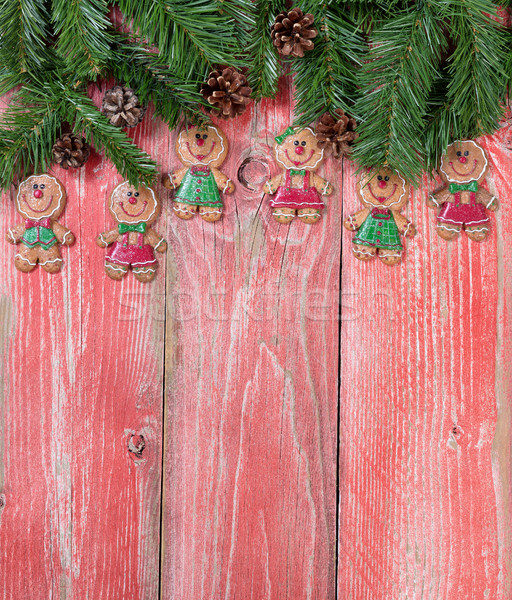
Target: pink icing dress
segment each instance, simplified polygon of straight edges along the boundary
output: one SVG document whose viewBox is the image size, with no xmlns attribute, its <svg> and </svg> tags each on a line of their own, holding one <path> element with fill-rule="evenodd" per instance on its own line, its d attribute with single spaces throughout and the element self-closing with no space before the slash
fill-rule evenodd
<svg viewBox="0 0 512 600">
<path fill-rule="evenodd" d="M 274 208 L 286 208 L 298 210 L 306 208 L 319 209 L 323 209 L 325 205 L 315 187 L 310 187 L 310 171 L 304 170 L 296 171 L 292 169 L 286 170 L 284 186 L 279 187 L 274 197 L 270 199 L 270 206 Z M 292 188 L 291 183 L 291 174 L 301 174 L 303 178 L 303 183 L 302 188 Z"/>
</svg>

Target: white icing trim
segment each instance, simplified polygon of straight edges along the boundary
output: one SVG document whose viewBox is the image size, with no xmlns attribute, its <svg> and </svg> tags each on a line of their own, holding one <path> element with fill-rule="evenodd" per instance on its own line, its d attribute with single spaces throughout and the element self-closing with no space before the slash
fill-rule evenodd
<svg viewBox="0 0 512 600">
<path fill-rule="evenodd" d="M 62 258 L 59 258 L 59 257 L 52 260 L 48 260 L 39 264 L 42 266 L 45 265 L 49 263 L 62 262 Z"/>
<path fill-rule="evenodd" d="M 107 241 L 103 238 L 103 234 L 102 232 L 99 236 L 99 237 L 103 244 L 105 244 L 105 246 L 108 246 L 109 245 Z"/>
<path fill-rule="evenodd" d="M 469 233 L 485 231 L 487 231 L 490 229 L 487 227 L 483 227 L 479 229 L 471 229 Z"/>
<path fill-rule="evenodd" d="M 222 211 L 214 210 L 210 210 L 212 211 L 199 211 L 200 216 L 201 215 L 218 214 L 222 214 Z"/>
<path fill-rule="evenodd" d="M 133 270 L 138 273 L 154 273 L 156 272 L 156 268 L 152 268 L 140 269 L 138 267 L 134 267 L 134 269 Z"/>
<path fill-rule="evenodd" d="M 303 169 L 314 170 L 317 166 L 324 158 L 324 149 L 321 149 L 320 157 L 314 165 L 310 166 L 301 165 L 299 166 L 286 166 L 279 157 L 279 152 L 282 145 L 275 143 L 275 155 L 276 161 L 282 165 L 285 170 L 289 170 L 293 169 L 295 170 L 305 168 Z M 307 130 L 311 132 L 316 138 L 314 131 L 309 127 L 307 127 L 302 130 Z M 295 133 L 300 131 L 294 130 L 294 134 Z"/>
<path fill-rule="evenodd" d="M 229 187 L 229 185 L 232 181 L 232 180 L 228 178 L 228 179 L 224 188 L 222 191 L 223 191 L 224 194 Z"/>
<path fill-rule="evenodd" d="M 132 262 L 127 262 L 116 258 L 114 264 L 122 263 L 120 264 L 123 265 L 134 266 Z M 142 262 L 136 261 L 134 262 L 141 265 L 152 264 L 153 264 L 157 262 L 156 257 L 155 259 Z M 106 260 L 111 260 L 113 259 L 106 258 Z"/>
<path fill-rule="evenodd" d="M 120 271 L 124 273 L 125 273 L 129 270 L 126 268 L 127 269 L 120 267 L 116 267 L 111 263 L 107 263 L 106 262 L 105 267 L 116 271 Z"/>
<path fill-rule="evenodd" d="M 361 195 L 365 201 L 374 207 L 380 207 L 382 206 L 388 208 L 396 204 L 399 204 L 406 193 L 406 183 L 404 179 L 398 171 L 394 170 L 394 173 L 399 177 L 402 182 L 402 186 L 403 192 L 400 196 L 398 200 L 389 204 L 381 203 L 374 204 L 373 202 L 368 200 L 363 192 L 363 189 L 370 185 L 370 181 L 368 181 L 362 177 L 359 182 L 360 190 Z M 376 179 L 373 176 L 372 179 Z"/>
<path fill-rule="evenodd" d="M 429 194 L 429 198 L 439 209 L 440 205 L 432 194 L 430 196 Z"/>
<path fill-rule="evenodd" d="M 13 242 L 14 243 L 16 243 L 16 239 L 11 228 L 8 229 L 8 234 L 10 235 Z"/>
<path fill-rule="evenodd" d="M 180 186 L 178 186 L 174 183 L 172 179 L 172 175 L 167 175 L 169 182 L 173 189 L 175 189 Z"/>
<path fill-rule="evenodd" d="M 354 253 L 358 252 L 358 253 L 370 256 L 376 256 L 376 253 L 368 252 L 364 250 L 357 248 L 354 245 L 353 247 L 353 251 Z"/>
<path fill-rule="evenodd" d="M 401 253 L 382 253 L 381 254 L 380 250 L 384 250 L 384 252 L 385 252 L 385 249 L 380 249 L 379 247 L 378 251 L 379 249 L 378 255 L 384 258 L 391 257 L 400 257 L 401 255 Z"/>
<path fill-rule="evenodd" d="M 155 252 L 161 244 L 165 241 L 162 237 L 154 248 Z"/>
<path fill-rule="evenodd" d="M 407 226 L 403 234 L 403 236 L 407 236 L 407 234 L 412 224 L 411 222 L 408 222 Z"/>
<path fill-rule="evenodd" d="M 462 225 L 463 224 L 467 225 L 474 224 L 484 223 L 489 221 L 489 218 L 481 219 L 483 220 L 472 221 L 465 223 L 461 221 L 457 221 L 450 219 L 444 218 L 443 216 L 442 221 L 443 222 L 449 222 L 454 224 L 458 224 Z"/>
<path fill-rule="evenodd" d="M 484 158 L 485 162 L 484 166 L 478 175 L 479 176 L 475 176 L 471 175 L 472 179 L 469 181 L 478 181 L 482 176 L 486 169 L 488 165 L 488 161 L 485 153 L 482 147 L 472 140 L 457 140 L 448 146 L 446 151 L 453 146 L 457 144 L 467 143 L 471 143 L 480 150 Z M 459 178 L 450 178 L 444 169 L 444 159 L 446 156 L 446 152 L 442 157 L 440 169 L 445 176 L 448 182 L 463 183 L 467 182 L 466 178 L 461 179 Z M 458 177 L 464 177 L 463 175 Z"/>
<path fill-rule="evenodd" d="M 28 218 L 33 218 L 25 212 L 21 207 L 20 196 L 20 192 L 22 185 L 28 182 L 32 179 L 37 179 L 41 177 L 46 177 L 52 180 L 57 186 L 60 192 L 60 196 L 59 201 L 56 207 L 50 214 L 43 217 L 39 217 L 38 220 L 51 217 L 55 212 L 61 208 L 61 204 L 63 196 L 62 189 L 62 185 L 56 178 L 46 174 L 40 175 L 34 175 L 30 176 L 21 183 L 19 187 L 17 192 L 16 201 L 18 208 L 18 212 Z"/>
<path fill-rule="evenodd" d="M 437 226 L 439 228 L 446 229 L 444 230 L 451 231 L 460 232 L 460 229 L 453 228 L 447 227 L 440 223 L 438 223 Z"/>
<path fill-rule="evenodd" d="M 186 214 L 193 214 L 197 211 L 192 210 L 188 210 L 173 206 L 173 210 L 177 212 L 180 212 Z"/>
<path fill-rule="evenodd" d="M 491 204 L 496 200 L 498 199 L 494 196 L 492 196 L 491 200 L 489 202 L 486 206 L 487 210 Z"/>
<path fill-rule="evenodd" d="M 282 203 L 277 203 L 275 202 L 273 203 L 275 207 L 287 207 L 284 205 L 288 204 L 286 202 Z M 294 203 L 298 206 L 303 205 L 310 205 L 313 203 L 309 202 L 303 202 L 301 203 Z M 298 188 L 293 188 L 296 189 Z"/>
<path fill-rule="evenodd" d="M 194 164 L 208 165 L 219 157 L 228 148 L 225 148 L 223 136 L 216 127 L 212 126 L 208 126 L 207 131 L 213 129 L 216 133 L 219 138 L 220 142 L 220 151 L 208 161 L 199 161 L 194 156 L 193 159 L 199 162 L 193 162 L 189 159 L 186 159 L 183 155 L 181 151 L 182 141 L 183 143 L 182 136 L 189 134 L 186 129 L 182 129 L 179 135 L 178 152 L 181 158 L 183 163 L 187 164 L 196 165 Z M 198 130 L 201 128 L 197 128 Z"/>
<path fill-rule="evenodd" d="M 15 255 L 15 258 L 19 258 L 28 263 L 32 266 L 36 266 L 37 264 L 38 263 L 33 263 L 29 260 L 18 253 L 18 254 Z"/>
<path fill-rule="evenodd" d="M 273 216 L 279 216 L 292 217 L 292 218 L 296 216 L 295 213 L 290 213 L 272 212 Z"/>
<path fill-rule="evenodd" d="M 66 240 L 66 236 L 71 235 L 71 231 L 66 231 L 63 238 L 62 243 L 63 244 L 65 244 Z"/>
<path fill-rule="evenodd" d="M 297 217 L 300 218 L 306 218 L 310 217 L 315 216 L 321 217 L 321 215 L 318 211 L 317 213 L 313 213 L 297 214 Z"/>
<path fill-rule="evenodd" d="M 357 229 L 357 222 L 354 226 L 354 220 L 353 215 L 349 215 L 348 219 L 351 226 L 354 227 L 354 230 Z"/>
<path fill-rule="evenodd" d="M 158 206 L 158 202 L 154 192 L 151 187 L 146 186 L 142 186 L 149 190 L 151 194 L 154 201 L 154 208 L 152 212 L 149 217 L 145 218 L 142 222 L 147 222 L 151 220 L 155 214 Z M 114 213 L 113 206 L 114 202 L 114 198 L 119 188 L 125 184 L 130 182 L 126 181 L 121 182 L 123 183 L 118 184 L 111 194 L 110 199 L 110 210 Z M 132 220 L 125 220 L 119 219 L 116 214 L 116 220 L 120 223 L 125 223 L 129 224 L 135 222 Z"/>
</svg>

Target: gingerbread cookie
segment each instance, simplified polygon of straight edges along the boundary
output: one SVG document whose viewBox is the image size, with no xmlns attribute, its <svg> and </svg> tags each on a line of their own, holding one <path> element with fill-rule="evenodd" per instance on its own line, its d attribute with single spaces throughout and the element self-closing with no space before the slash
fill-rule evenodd
<svg viewBox="0 0 512 600">
<path fill-rule="evenodd" d="M 430 208 L 439 209 L 436 226 L 438 235 L 447 241 L 457 238 L 463 228 L 466 232 L 467 236 L 474 241 L 482 241 L 488 236 L 490 220 L 486 209 L 494 211 L 498 210 L 498 199 L 481 186 L 488 172 L 488 161 L 484 150 L 475 142 L 471 140 L 453 142 L 447 149 L 441 160 L 440 171 L 441 177 L 446 185 L 439 191 L 431 195 L 427 200 L 427 204 Z"/>
<path fill-rule="evenodd" d="M 213 222 L 221 218 L 223 210 L 223 204 L 220 192 L 229 194 L 233 192 L 235 188 L 234 183 L 219 170 L 226 157 L 228 150 L 228 144 L 225 135 L 218 127 L 210 126 L 199 127 L 195 126 L 189 126 L 181 131 L 176 141 L 176 152 L 180 160 L 185 167 L 165 176 L 163 182 L 168 189 L 177 189 L 174 200 L 173 209 L 176 215 L 182 219 L 188 220 L 193 217 L 197 210 L 202 218 L 206 221 Z"/>
<path fill-rule="evenodd" d="M 344 225 L 348 230 L 357 232 L 353 239 L 353 253 L 359 260 L 368 260 L 376 256 L 388 265 L 395 265 L 401 261 L 403 249 L 400 234 L 406 237 L 413 237 L 416 233 L 416 228 L 400 212 L 407 202 L 409 197 L 409 186 L 398 172 L 386 168 L 382 168 L 377 171 L 371 170 L 359 179 L 357 186 L 358 196 L 365 208 L 350 216 L 344 221 Z"/>
<path fill-rule="evenodd" d="M 283 133 L 275 138 L 274 153 L 277 162 L 283 170 L 281 174 L 265 182 L 264 191 L 273 196 L 270 200 L 273 216 L 278 222 L 286 224 L 292 221 L 296 215 L 303 223 L 313 224 L 321 218 L 321 211 L 325 205 L 320 195 L 330 195 L 333 190 L 331 185 L 314 172 L 324 159 L 324 150 L 318 147 L 317 138 L 312 129 L 308 128 L 301 130 L 288 127 Z"/>
<path fill-rule="evenodd" d="M 61 182 L 55 177 L 44 174 L 31 176 L 21 183 L 18 189 L 16 200 L 16 206 L 19 213 L 26 219 L 24 223 L 7 230 L 7 241 L 13 244 L 21 243 L 18 252 L 15 256 L 15 267 L 22 272 L 31 272 L 39 263 L 44 270 L 50 273 L 59 272 L 62 266 L 62 261 L 59 244 L 70 246 L 75 240 L 74 236 L 69 229 L 60 224 L 57 220 L 65 208 L 66 200 L 66 192 Z"/>
<path fill-rule="evenodd" d="M 112 192 L 109 201 L 109 209 L 114 219 L 118 224 L 117 228 L 99 235 L 97 239 L 97 245 L 101 247 L 110 246 L 105 259 L 105 270 L 108 276 L 116 280 L 122 279 L 131 267 L 135 278 L 142 282 L 149 282 L 155 277 L 158 263 L 155 257 L 154 250 L 164 254 L 167 248 L 165 240 L 156 233 L 151 227 L 160 213 L 160 202 L 154 190 L 144 185 L 136 187 L 125 181 L 117 186 Z"/>
</svg>

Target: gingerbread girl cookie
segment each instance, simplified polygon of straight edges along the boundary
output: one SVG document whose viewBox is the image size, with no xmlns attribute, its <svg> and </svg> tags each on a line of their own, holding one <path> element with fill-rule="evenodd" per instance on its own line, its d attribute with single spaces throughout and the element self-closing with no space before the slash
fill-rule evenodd
<svg viewBox="0 0 512 600">
<path fill-rule="evenodd" d="M 477 143 L 471 140 L 453 142 L 447 149 L 441 160 L 440 171 L 441 177 L 446 185 L 439 191 L 431 195 L 427 201 L 427 206 L 434 209 L 440 209 L 437 216 L 437 234 L 445 240 L 451 240 L 457 237 L 463 228 L 466 232 L 467 236 L 474 241 L 482 241 L 487 237 L 489 230 L 489 217 L 486 209 L 494 211 L 498 210 L 498 199 L 481 186 L 488 172 L 488 161 L 484 151 Z"/>
<path fill-rule="evenodd" d="M 155 257 L 154 250 L 164 254 L 167 248 L 165 240 L 150 227 L 158 217 L 160 210 L 160 203 L 157 195 L 152 189 L 143 185 L 136 187 L 125 181 L 117 186 L 110 195 L 109 208 L 114 219 L 118 224 L 117 228 L 99 235 L 97 239 L 97 245 L 101 247 L 110 246 L 105 259 L 105 270 L 108 276 L 116 280 L 122 279 L 131 267 L 135 278 L 142 282 L 149 282 L 155 277 L 158 263 Z"/>
<path fill-rule="evenodd" d="M 220 192 L 229 194 L 233 192 L 235 188 L 234 183 L 219 170 L 226 157 L 228 150 L 228 144 L 225 135 L 218 127 L 210 126 L 199 127 L 195 126 L 189 126 L 181 131 L 176 141 L 176 153 L 185 167 L 165 176 L 163 182 L 168 189 L 177 189 L 174 200 L 173 209 L 176 215 L 182 219 L 189 220 L 199 209 L 199 214 L 205 221 L 214 222 L 221 218 L 223 210 L 223 204 Z"/>
<path fill-rule="evenodd" d="M 387 265 L 395 265 L 401 261 L 403 249 L 400 236 L 411 237 L 416 234 L 416 228 L 400 212 L 407 202 L 409 197 L 409 186 L 398 172 L 386 168 L 382 168 L 377 171 L 371 170 L 361 177 L 357 185 L 358 196 L 365 208 L 347 218 L 344 222 L 345 229 L 357 232 L 353 239 L 353 253 L 359 260 L 368 260 L 376 256 Z"/>
<path fill-rule="evenodd" d="M 44 270 L 50 273 L 59 272 L 62 266 L 62 261 L 59 244 L 70 246 L 75 240 L 74 236 L 69 229 L 60 224 L 57 220 L 65 208 L 66 200 L 66 192 L 61 182 L 53 176 L 44 174 L 30 176 L 20 184 L 16 199 L 16 206 L 19 213 L 26 219 L 24 224 L 17 225 L 7 231 L 7 241 L 13 244 L 21 243 L 18 252 L 15 256 L 15 267 L 22 272 L 31 272 L 39 263 Z"/>
<path fill-rule="evenodd" d="M 302 222 L 310 224 L 317 222 L 321 216 L 321 211 L 325 205 L 320 195 L 330 195 L 334 189 L 329 183 L 315 173 L 324 157 L 324 151 L 317 146 L 317 138 L 312 129 L 308 128 L 301 130 L 288 127 L 283 133 L 275 138 L 274 152 L 276 160 L 283 169 L 283 173 L 267 181 L 264 187 L 265 192 L 273 196 L 270 200 L 270 204 L 274 218 L 281 223 L 289 223 L 296 215 Z"/>
</svg>

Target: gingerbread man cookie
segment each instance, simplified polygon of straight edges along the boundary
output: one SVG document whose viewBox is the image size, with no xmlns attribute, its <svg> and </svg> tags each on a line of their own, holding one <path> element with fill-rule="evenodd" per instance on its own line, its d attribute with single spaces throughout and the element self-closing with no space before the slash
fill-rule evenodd
<svg viewBox="0 0 512 600">
<path fill-rule="evenodd" d="M 135 278 L 142 282 L 148 282 L 155 278 L 158 263 L 155 257 L 154 250 L 164 254 L 167 248 L 165 240 L 156 233 L 151 227 L 160 213 L 160 202 L 154 190 L 144 185 L 136 187 L 125 181 L 117 186 L 111 193 L 109 201 L 109 208 L 112 215 L 117 224 L 117 228 L 99 235 L 97 239 L 97 245 L 101 247 L 110 246 L 105 259 L 105 270 L 108 276 L 116 280 L 122 279 L 131 267 Z"/>
<path fill-rule="evenodd" d="M 219 170 L 226 157 L 228 150 L 228 144 L 225 135 L 218 127 L 210 126 L 199 127 L 195 126 L 189 126 L 181 131 L 176 141 L 176 152 L 180 160 L 185 167 L 165 176 L 163 182 L 168 189 L 177 189 L 174 200 L 173 209 L 176 215 L 182 219 L 188 220 L 193 217 L 197 210 L 202 218 L 206 221 L 213 222 L 221 218 L 223 210 L 223 204 L 220 192 L 229 194 L 233 192 L 235 188 L 234 183 Z"/>
<path fill-rule="evenodd" d="M 21 243 L 18 252 L 15 256 L 15 267 L 22 272 L 31 272 L 39 263 L 44 270 L 50 273 L 59 272 L 62 266 L 62 261 L 59 244 L 70 246 L 75 240 L 74 236 L 69 229 L 60 224 L 57 220 L 65 208 L 66 200 L 66 192 L 61 182 L 53 176 L 44 174 L 31 176 L 21 183 L 18 189 L 16 200 L 16 206 L 19 213 L 26 219 L 24 223 L 7 230 L 7 241 L 13 244 Z"/>
<path fill-rule="evenodd" d="M 289 223 L 296 215 L 302 222 L 310 224 L 317 222 L 321 217 L 321 211 L 325 205 L 320 195 L 330 195 L 334 189 L 329 183 L 315 173 L 324 158 L 324 152 L 317 144 L 317 138 L 312 129 L 308 128 L 301 130 L 288 127 L 283 133 L 275 138 L 274 152 L 276 161 L 283 170 L 281 174 L 265 182 L 264 191 L 273 196 L 270 201 L 274 218 L 281 223 Z"/>
<path fill-rule="evenodd" d="M 488 236 L 490 220 L 486 209 L 494 211 L 498 210 L 498 199 L 481 186 L 488 172 L 488 161 L 484 150 L 475 142 L 471 140 L 453 142 L 447 149 L 441 160 L 440 171 L 441 177 L 446 185 L 439 191 L 431 195 L 426 202 L 428 207 L 439 210 L 437 217 L 437 234 L 445 240 L 451 240 L 457 237 L 463 228 L 468 237 L 475 241 L 482 241 Z"/>
<path fill-rule="evenodd" d="M 395 265 L 401 261 L 403 249 L 400 236 L 411 237 L 416 234 L 416 228 L 400 212 L 407 202 L 409 197 L 409 186 L 398 172 L 386 168 L 382 168 L 377 171 L 371 170 L 359 179 L 357 186 L 358 196 L 365 208 L 347 218 L 344 222 L 345 229 L 357 232 L 353 239 L 353 253 L 359 260 L 368 260 L 376 256 L 388 265 Z"/>
</svg>

